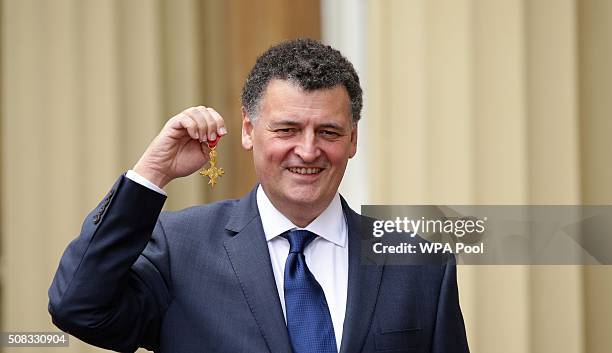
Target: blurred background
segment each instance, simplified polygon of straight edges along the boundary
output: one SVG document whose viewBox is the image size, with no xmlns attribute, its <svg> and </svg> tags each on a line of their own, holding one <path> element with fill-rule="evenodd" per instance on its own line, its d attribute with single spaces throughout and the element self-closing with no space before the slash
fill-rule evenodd
<svg viewBox="0 0 612 353">
<path fill-rule="evenodd" d="M 213 192 L 198 174 L 171 183 L 166 209 L 243 196 L 255 183 L 250 154 L 240 146 L 240 89 L 258 54 L 280 40 L 298 37 L 317 38 L 341 50 L 355 64 L 363 83 L 366 107 L 359 128 L 358 155 L 350 163 L 341 191 L 356 210 L 363 204 L 612 204 L 612 1 L 608 0 L 30 0 L 1 0 L 0 183 L 0 331 L 54 331 L 47 310 L 47 290 L 64 248 L 79 231 L 82 219 L 101 199 L 119 175 L 131 167 L 167 119 L 191 105 L 213 106 L 224 116 L 230 133 L 219 145 L 220 164 L 228 172 Z M 612 268 L 603 266 L 459 266 L 460 297 L 473 353 L 603 353 L 612 351 Z M 99 352 L 73 339 L 69 348 L 43 348 L 52 352 Z M 0 350 L 27 352 L 24 348 Z"/>
</svg>

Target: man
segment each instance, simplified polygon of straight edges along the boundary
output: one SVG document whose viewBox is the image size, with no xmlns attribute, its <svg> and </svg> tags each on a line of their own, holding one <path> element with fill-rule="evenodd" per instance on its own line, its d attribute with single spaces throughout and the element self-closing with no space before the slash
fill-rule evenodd
<svg viewBox="0 0 612 353">
<path fill-rule="evenodd" d="M 242 97 L 243 113 L 242 146 L 252 152 L 259 184 L 242 200 L 229 200 L 159 215 L 165 199 L 163 187 L 176 178 L 192 174 L 206 163 L 209 150 L 206 143 L 226 134 L 223 118 L 212 108 L 192 107 L 170 119 L 131 171 L 120 177 L 102 203 L 86 218 L 80 235 L 67 247 L 49 292 L 49 310 L 56 326 L 91 344 L 119 351 L 134 351 L 138 346 L 161 352 L 346 352 L 468 352 L 464 326 L 458 302 L 455 269 L 452 259 L 438 266 L 379 266 L 362 264 L 360 257 L 361 237 L 358 226 L 362 218 L 348 207 L 337 191 L 349 159 L 355 155 L 362 97 L 359 79 L 351 64 L 336 50 L 312 40 L 295 40 L 276 45 L 259 57 L 244 86 Z"/>
</svg>

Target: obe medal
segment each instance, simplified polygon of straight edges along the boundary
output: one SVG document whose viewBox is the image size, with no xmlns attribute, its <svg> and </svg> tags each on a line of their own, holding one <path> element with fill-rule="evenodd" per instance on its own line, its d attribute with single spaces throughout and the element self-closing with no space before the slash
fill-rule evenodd
<svg viewBox="0 0 612 353">
<path fill-rule="evenodd" d="M 213 141 L 207 141 L 207 144 L 210 150 L 209 155 L 209 168 L 204 168 L 199 172 L 203 176 L 208 176 L 209 180 L 208 184 L 213 188 L 218 181 L 216 180 L 225 174 L 223 168 L 217 166 L 217 153 L 216 148 L 217 144 L 221 137 L 217 137 L 217 139 Z"/>
</svg>

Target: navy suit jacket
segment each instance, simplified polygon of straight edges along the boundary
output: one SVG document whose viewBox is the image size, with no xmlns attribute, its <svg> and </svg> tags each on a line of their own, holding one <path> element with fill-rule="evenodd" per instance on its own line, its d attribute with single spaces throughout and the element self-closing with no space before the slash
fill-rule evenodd
<svg viewBox="0 0 612 353">
<path fill-rule="evenodd" d="M 244 198 L 194 207 L 177 212 L 161 212 L 165 197 L 122 176 L 105 198 L 85 219 L 80 235 L 66 248 L 49 291 L 49 311 L 55 324 L 61 329 L 93 345 L 124 352 L 133 352 L 138 346 L 161 352 L 206 352 L 291 353 L 291 347 L 274 277 L 267 245 L 257 207 L 255 189 Z M 340 353 L 375 352 L 408 352 L 463 353 L 468 351 L 463 320 L 458 301 L 455 266 L 452 257 L 441 265 L 409 266 L 381 266 L 364 264 L 360 256 L 362 236 L 359 232 L 360 215 L 351 210 L 343 199 L 342 204 L 348 225 L 349 251 L 348 296 Z"/>
</svg>

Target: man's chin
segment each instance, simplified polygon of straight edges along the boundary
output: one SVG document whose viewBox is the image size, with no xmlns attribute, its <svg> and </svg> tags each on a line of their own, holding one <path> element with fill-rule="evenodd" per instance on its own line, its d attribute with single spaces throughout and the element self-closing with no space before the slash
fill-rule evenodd
<svg viewBox="0 0 612 353">
<path fill-rule="evenodd" d="M 286 199 L 292 204 L 303 206 L 312 206 L 321 202 L 321 197 L 320 192 L 311 188 L 292 188 L 286 195 Z"/>
<path fill-rule="evenodd" d="M 313 195 L 307 195 L 303 196 L 297 195 L 289 195 L 288 200 L 291 204 L 302 206 L 310 206 L 317 203 L 320 200 L 316 197 L 313 197 Z"/>
</svg>

